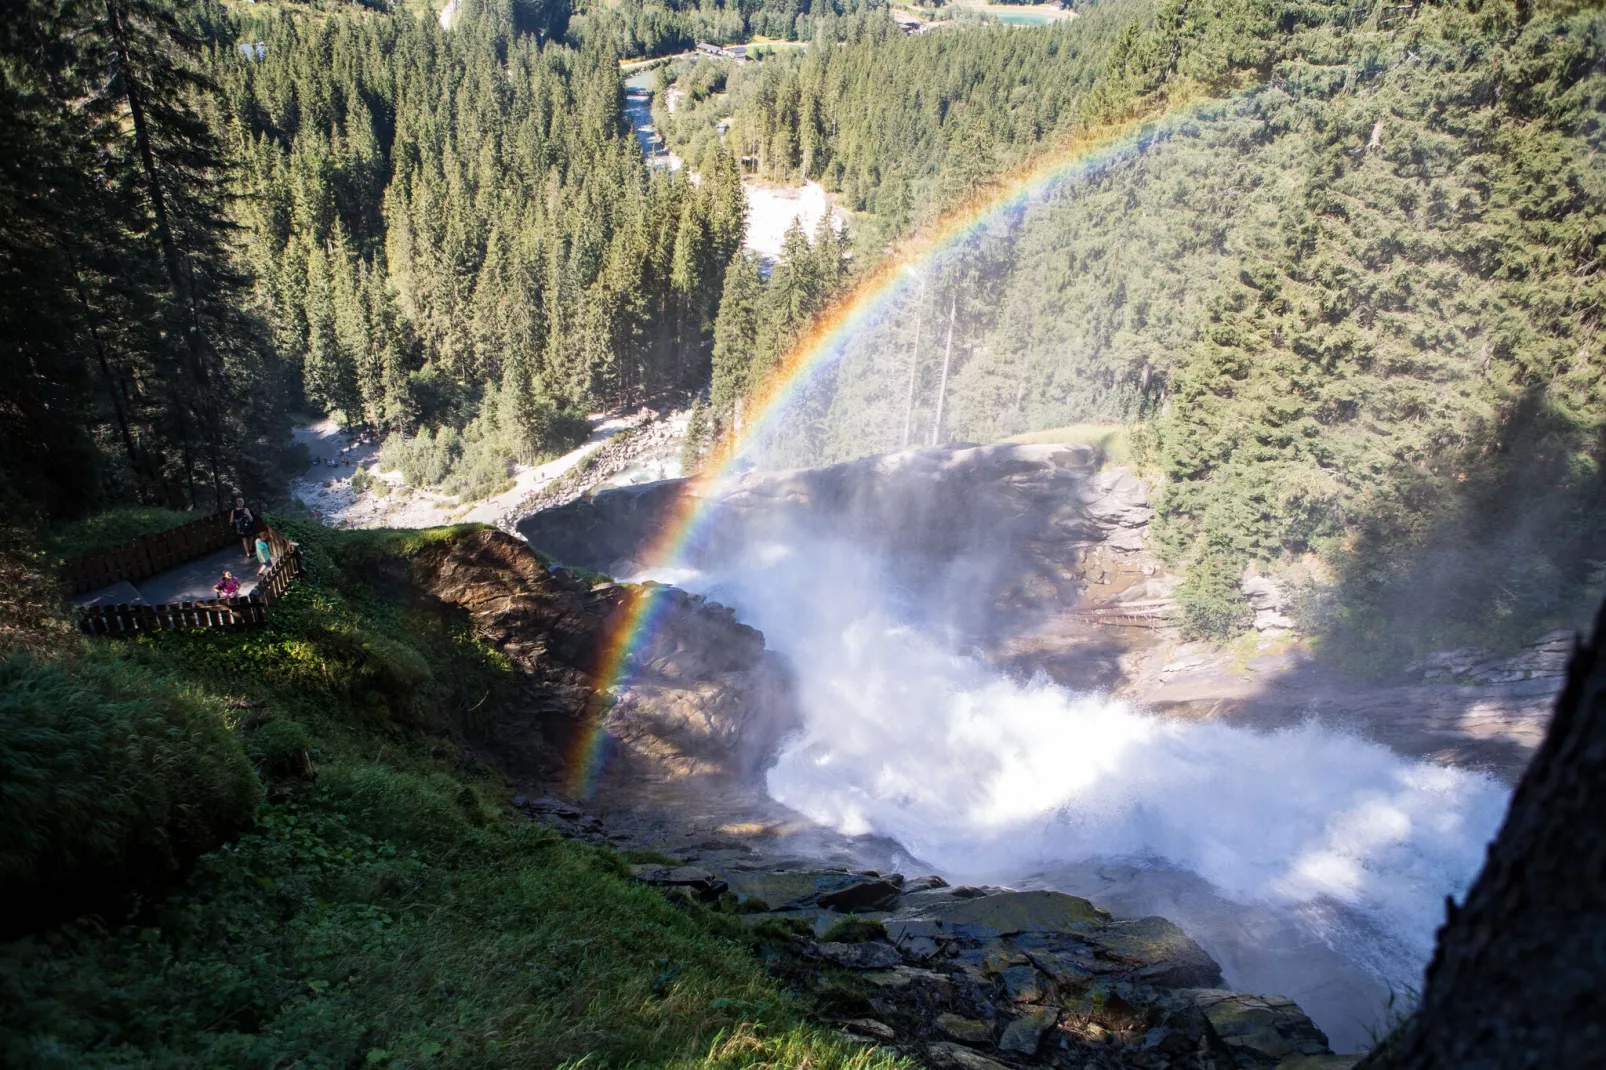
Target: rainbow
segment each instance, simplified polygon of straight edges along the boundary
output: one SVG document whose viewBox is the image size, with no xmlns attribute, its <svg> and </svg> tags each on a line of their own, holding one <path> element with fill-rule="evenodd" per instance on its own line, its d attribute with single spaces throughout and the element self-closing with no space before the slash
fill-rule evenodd
<svg viewBox="0 0 1606 1070">
<path fill-rule="evenodd" d="M 999 219 L 1062 185 L 1145 148 L 1171 131 L 1178 120 L 1195 113 L 1194 101 L 1184 99 L 1162 109 L 1125 122 L 1090 128 L 977 193 L 934 226 L 912 238 L 859 281 L 837 303 L 816 318 L 809 330 L 791 349 L 748 404 L 748 420 L 739 434 L 719 444 L 702 473 L 687 483 L 643 559 L 648 567 L 662 567 L 681 559 L 710 513 L 708 488 L 729 473 L 746 448 L 774 424 L 799 392 L 839 357 L 847 339 L 886 309 L 921 268 L 961 245 Z M 603 726 L 615 692 L 624 679 L 635 652 L 653 635 L 666 607 L 653 585 L 631 587 L 611 620 L 596 668 L 597 695 L 566 759 L 568 785 L 581 799 L 593 796 L 606 760 L 608 738 Z"/>
</svg>

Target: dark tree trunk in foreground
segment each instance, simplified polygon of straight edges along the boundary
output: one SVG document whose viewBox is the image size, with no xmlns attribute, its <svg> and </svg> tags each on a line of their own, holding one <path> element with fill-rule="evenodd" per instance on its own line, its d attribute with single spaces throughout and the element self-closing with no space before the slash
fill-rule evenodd
<svg viewBox="0 0 1606 1070">
<path fill-rule="evenodd" d="M 1546 739 L 1516 789 L 1507 818 L 1464 905 L 1452 907 L 1427 972 L 1421 1002 L 1413 1018 L 1361 1065 L 1367 1070 L 1457 1070 L 1606 1067 L 1606 610 L 1603 606 L 1591 644 L 1576 651 Z"/>
</svg>

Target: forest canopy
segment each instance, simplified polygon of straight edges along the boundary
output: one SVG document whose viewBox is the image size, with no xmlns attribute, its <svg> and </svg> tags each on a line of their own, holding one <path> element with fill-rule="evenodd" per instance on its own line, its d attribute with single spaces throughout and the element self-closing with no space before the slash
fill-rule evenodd
<svg viewBox="0 0 1606 1070">
<path fill-rule="evenodd" d="M 1306 591 L 1305 617 L 1364 661 L 1410 643 L 1509 642 L 1546 622 L 1577 623 L 1606 585 L 1606 361 L 1598 334 L 1606 237 L 1606 179 L 1598 156 L 1606 21 L 1599 11 L 1527 10 L 1500 4 L 1429 4 L 1408 13 L 1382 6 L 1175 2 L 1144 15 L 1120 5 L 1051 30 L 865 35 L 746 71 L 670 128 L 689 147 L 722 122 L 739 154 L 766 174 L 815 178 L 862 212 L 859 229 L 889 236 L 919 230 L 968 192 L 1092 122 L 1128 113 L 1157 119 L 922 269 L 875 328 L 860 331 L 798 405 L 776 463 L 823 463 L 924 441 L 984 441 L 1082 423 L 1125 424 L 1159 495 L 1161 544 L 1187 581 L 1180 598 L 1194 632 L 1229 635 L 1248 619 L 1238 580 L 1250 564 L 1273 565 Z"/>
<path fill-rule="evenodd" d="M 686 462 L 733 434 L 771 369 L 841 294 L 968 199 L 1007 189 L 1007 176 L 1095 126 L 1142 128 L 938 261 L 806 391 L 769 451 L 775 463 L 812 463 L 925 442 L 982 441 L 1088 423 L 1121 424 L 1158 496 L 1160 533 L 1193 632 L 1229 635 L 1246 620 L 1237 585 L 1247 566 L 1272 568 L 1304 590 L 1306 619 L 1371 658 L 1407 627 L 1424 642 L 1508 638 L 1543 621 L 1568 621 L 1606 581 L 1603 477 L 1606 363 L 1597 334 L 1606 234 L 1600 154 L 1604 16 L 1595 8 L 1459 0 L 1415 6 L 1251 0 L 1116 0 L 1041 29 L 958 23 L 908 36 L 875 4 L 588 5 L 460 0 L 447 21 L 411 8 L 83 0 L 26 7 L 3 31 L 4 244 L 4 494 L 22 510 L 67 517 L 109 502 L 208 508 L 237 489 L 270 490 L 282 482 L 290 414 L 327 413 L 390 438 L 386 455 L 412 475 L 473 497 L 505 485 L 509 465 L 562 451 L 586 431 L 585 412 L 673 392 L 698 396 Z M 746 64 L 679 60 L 659 72 L 654 118 L 687 169 L 651 166 L 624 121 L 622 59 L 759 34 L 809 40 Z M 774 262 L 744 253 L 745 181 L 818 181 L 848 214 L 847 225 L 792 232 Z"/>
</svg>

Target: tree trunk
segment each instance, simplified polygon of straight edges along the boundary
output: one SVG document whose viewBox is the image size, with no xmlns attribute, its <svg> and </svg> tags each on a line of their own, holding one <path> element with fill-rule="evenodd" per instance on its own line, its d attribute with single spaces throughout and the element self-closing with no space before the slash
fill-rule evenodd
<svg viewBox="0 0 1606 1070">
<path fill-rule="evenodd" d="M 118 0 L 104 0 L 117 66 L 117 80 L 127 104 L 146 193 L 149 201 L 166 271 L 174 294 L 183 307 L 186 316 L 185 333 L 203 433 L 207 446 L 217 507 L 222 508 L 223 496 L 219 469 L 217 416 L 211 395 L 209 369 L 206 348 L 201 332 L 199 306 L 171 226 L 165 197 L 156 165 L 141 86 L 136 78 Z"/>
<path fill-rule="evenodd" d="M 75 262 L 71 267 L 73 274 L 75 295 L 85 315 L 85 325 L 91 339 L 104 384 L 110 401 L 121 440 L 132 472 L 137 482 L 141 502 L 146 498 L 145 474 L 140 463 L 139 454 L 127 419 L 122 397 L 112 372 L 99 331 L 96 326 L 94 311 L 84 291 L 77 267 Z"/>
<path fill-rule="evenodd" d="M 1606 609 L 1603 605 L 1591 644 L 1575 653 L 1546 738 L 1517 786 L 1504 824 L 1490 848 L 1483 869 L 1462 906 L 1450 902 L 1417 1012 L 1360 1064 L 1366 1070 L 1504 1070 L 1606 1066 Z"/>
<path fill-rule="evenodd" d="M 900 444 L 900 448 L 908 448 L 911 430 L 912 408 L 919 365 L 919 345 L 923 318 L 917 315 L 916 326 L 910 372 L 906 394 L 906 400 Z"/>
<path fill-rule="evenodd" d="M 930 436 L 930 445 L 936 447 L 941 429 L 945 403 L 946 386 L 949 375 L 957 300 L 956 295 L 951 298 L 949 323 L 948 323 L 944 358 L 935 413 Z"/>
</svg>

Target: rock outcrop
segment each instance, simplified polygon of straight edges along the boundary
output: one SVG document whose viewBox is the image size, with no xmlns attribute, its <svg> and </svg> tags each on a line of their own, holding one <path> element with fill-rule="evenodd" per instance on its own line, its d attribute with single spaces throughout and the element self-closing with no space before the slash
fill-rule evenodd
<svg viewBox="0 0 1606 1070">
<path fill-rule="evenodd" d="M 1449 902 L 1415 1014 L 1375 1049 L 1364 1064 L 1371 1070 L 1406 1070 L 1595 1067 L 1606 1062 L 1606 802 L 1606 608 L 1601 607 L 1591 643 L 1575 650 L 1549 732 L 1517 787 L 1502 828 L 1488 850 L 1483 870 L 1461 903 Z"/>
<path fill-rule="evenodd" d="M 1280 996 L 1237 993 L 1224 988 L 1220 968 L 1196 942 L 1164 918 L 1116 919 L 1080 897 L 1054 892 L 946 885 L 943 879 L 802 865 L 784 869 L 759 856 L 742 859 L 716 849 L 706 857 L 695 849 L 681 862 L 635 866 L 634 876 L 672 896 L 701 903 L 740 919 L 754 934 L 770 970 L 819 1007 L 846 1037 L 898 1049 L 919 1064 L 965 1070 L 998 1070 L 1009 1067 L 1343 1070 L 1356 1059 L 1331 1055 L 1326 1038 L 1296 1004 Z M 524 804 L 529 813 L 571 835 L 607 842 L 607 821 L 546 800 Z"/>
<path fill-rule="evenodd" d="M 413 556 L 412 589 L 442 608 L 465 613 L 476 634 L 509 657 L 518 671 L 519 695 L 502 717 L 470 735 L 480 749 L 520 782 L 549 786 L 563 779 L 563 757 L 573 752 L 582 733 L 601 731 L 631 777 L 644 781 L 702 776 L 748 782 L 775 753 L 780 738 L 798 723 L 790 676 L 780 658 L 765 649 L 762 634 L 736 621 L 731 610 L 674 588 L 591 584 L 566 569 L 545 567 L 523 541 L 501 532 L 484 530 L 458 536 Z M 605 642 L 616 633 L 632 598 L 653 597 L 655 629 L 628 666 L 630 683 L 610 706 L 597 701 L 598 689 L 614 683 L 597 679 Z"/>
<path fill-rule="evenodd" d="M 1242 580 L 1241 587 L 1254 614 L 1253 625 L 1258 632 L 1274 635 L 1292 631 L 1297 624 L 1289 614 L 1291 601 L 1283 587 L 1271 578 L 1260 575 L 1250 575 Z"/>
<path fill-rule="evenodd" d="M 713 482 L 678 480 L 606 490 L 524 518 L 517 529 L 530 543 L 569 565 L 615 574 L 632 574 L 663 527 L 691 497 L 706 513 L 692 557 L 697 564 L 726 562 L 747 546 L 775 536 L 841 538 L 903 570 L 953 618 L 994 622 L 999 614 L 1034 620 L 1065 608 L 1134 602 L 1127 593 L 1163 571 L 1146 552 L 1147 525 L 1153 514 L 1145 486 L 1123 468 L 1100 472 L 1095 451 L 1082 445 L 1002 445 L 911 450 L 813 469 L 779 472 L 749 472 Z M 1124 610 L 1156 617 L 1169 601 L 1169 587 Z"/>
<path fill-rule="evenodd" d="M 1556 630 L 1545 635 L 1515 654 L 1498 655 L 1482 648 L 1470 647 L 1430 654 L 1411 663 L 1404 669 L 1407 675 L 1419 675 L 1426 682 L 1438 681 L 1480 685 L 1506 684 L 1535 679 L 1559 680 L 1565 676 L 1567 664 L 1578 634 L 1570 630 Z"/>
</svg>

